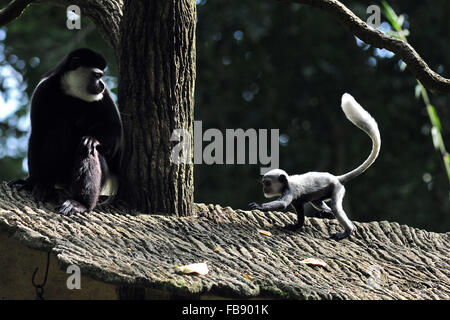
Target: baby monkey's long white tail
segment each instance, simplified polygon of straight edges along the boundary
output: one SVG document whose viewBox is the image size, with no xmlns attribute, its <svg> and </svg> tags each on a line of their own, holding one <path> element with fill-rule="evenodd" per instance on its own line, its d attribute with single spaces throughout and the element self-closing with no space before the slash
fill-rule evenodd
<svg viewBox="0 0 450 320">
<path fill-rule="evenodd" d="M 373 164 L 379 154 L 381 143 L 380 133 L 376 121 L 350 94 L 346 93 L 342 97 L 341 106 L 348 120 L 349 120 L 368 135 L 372 140 L 372 150 L 368 158 L 357 168 L 345 174 L 337 177 L 340 182 L 344 183 L 356 177 L 362 173 Z"/>
</svg>

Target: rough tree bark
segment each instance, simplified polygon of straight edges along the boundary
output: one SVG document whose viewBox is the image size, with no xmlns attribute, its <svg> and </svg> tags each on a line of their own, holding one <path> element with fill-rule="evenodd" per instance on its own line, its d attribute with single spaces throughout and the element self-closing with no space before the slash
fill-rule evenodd
<svg viewBox="0 0 450 320">
<path fill-rule="evenodd" d="M 195 74 L 195 34 L 196 2 L 192 0 L 153 0 L 151 1 L 129 1 L 124 7 L 120 30 L 119 72 L 120 76 L 119 89 L 119 103 L 124 121 L 126 151 L 124 159 L 121 180 L 122 185 L 119 196 L 142 211 L 152 213 L 171 213 L 179 215 L 190 215 L 193 199 L 193 165 L 174 165 L 169 158 L 172 144 L 169 140 L 174 129 L 183 128 L 192 133 L 193 125 L 193 106 Z"/>
</svg>

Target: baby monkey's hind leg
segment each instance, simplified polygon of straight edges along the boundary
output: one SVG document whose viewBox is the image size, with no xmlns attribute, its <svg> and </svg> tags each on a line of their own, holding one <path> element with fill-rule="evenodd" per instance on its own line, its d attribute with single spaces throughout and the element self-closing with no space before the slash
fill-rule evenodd
<svg viewBox="0 0 450 320">
<path fill-rule="evenodd" d="M 325 202 L 325 201 L 318 200 L 316 201 L 311 201 L 310 203 L 313 207 L 313 208 L 317 210 L 317 212 L 314 217 L 331 219 L 335 218 L 335 217 L 332 210 L 331 209 Z"/>
<path fill-rule="evenodd" d="M 296 201 L 294 200 L 291 204 L 294 209 L 295 209 L 295 213 L 297 214 L 297 223 L 290 225 L 286 226 L 285 229 L 291 231 L 295 231 L 301 229 L 303 226 L 305 221 L 304 208 L 304 202 L 300 201 Z"/>
<path fill-rule="evenodd" d="M 331 202 L 331 208 L 335 216 L 341 225 L 344 228 L 344 232 L 333 234 L 332 238 L 336 240 L 340 240 L 345 238 L 351 235 L 354 230 L 354 227 L 352 223 L 348 218 L 343 208 L 343 200 L 345 193 L 345 189 L 343 185 L 339 183 L 333 187 Z"/>
</svg>

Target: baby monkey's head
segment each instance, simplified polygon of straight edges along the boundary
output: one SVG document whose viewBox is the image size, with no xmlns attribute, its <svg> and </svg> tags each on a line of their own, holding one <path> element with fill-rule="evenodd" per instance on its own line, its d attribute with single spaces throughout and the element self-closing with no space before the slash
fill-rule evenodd
<svg viewBox="0 0 450 320">
<path fill-rule="evenodd" d="M 288 181 L 288 174 L 284 171 L 280 169 L 273 169 L 268 172 L 264 175 L 262 179 L 264 197 L 268 198 L 281 196 L 287 185 Z"/>
</svg>

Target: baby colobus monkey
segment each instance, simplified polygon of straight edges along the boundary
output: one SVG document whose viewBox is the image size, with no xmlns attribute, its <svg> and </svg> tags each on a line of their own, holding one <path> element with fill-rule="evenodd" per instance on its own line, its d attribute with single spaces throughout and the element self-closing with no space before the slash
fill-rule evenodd
<svg viewBox="0 0 450 320">
<path fill-rule="evenodd" d="M 335 234 L 331 237 L 337 240 L 349 237 L 355 228 L 347 216 L 343 209 L 343 199 L 345 192 L 344 183 L 348 182 L 362 173 L 373 164 L 379 153 L 381 142 L 379 130 L 376 122 L 368 112 L 362 108 L 356 100 L 349 94 L 345 93 L 342 97 L 342 101 L 341 106 L 347 118 L 354 124 L 366 133 L 372 140 L 372 150 L 368 158 L 357 168 L 343 175 L 338 176 L 325 172 L 310 172 L 299 175 L 288 175 L 285 171 L 278 169 L 271 170 L 264 175 L 262 179 L 264 196 L 268 198 L 277 196 L 281 196 L 278 200 L 260 205 L 256 203 L 250 203 L 251 209 L 266 211 L 285 210 L 291 203 L 296 209 L 298 220 L 296 225 L 289 226 L 288 229 L 293 230 L 301 228 L 304 223 L 304 212 L 303 205 L 308 202 L 317 209 L 329 214 L 333 214 L 338 220 L 344 229 L 344 232 Z M 331 199 L 331 208 L 323 201 Z"/>
<path fill-rule="evenodd" d="M 123 130 L 120 114 L 102 78 L 107 63 L 101 54 L 86 48 L 81 48 L 71 52 L 52 70 L 45 74 L 35 89 L 31 101 L 31 130 L 28 149 L 28 157 L 29 177 L 24 180 L 14 180 L 9 185 L 19 185 L 22 189 L 29 190 L 39 200 L 48 200 L 56 195 L 54 187 L 61 186 L 70 194 L 57 211 L 64 215 L 90 211 L 96 206 L 102 189 L 113 187 L 110 193 L 115 193 L 118 184 L 111 186 L 111 182 L 117 182 L 115 175 L 118 171 L 121 159 Z"/>
</svg>

